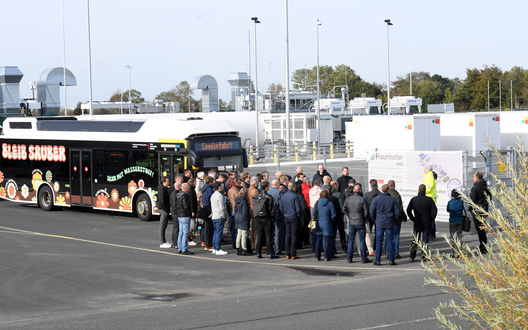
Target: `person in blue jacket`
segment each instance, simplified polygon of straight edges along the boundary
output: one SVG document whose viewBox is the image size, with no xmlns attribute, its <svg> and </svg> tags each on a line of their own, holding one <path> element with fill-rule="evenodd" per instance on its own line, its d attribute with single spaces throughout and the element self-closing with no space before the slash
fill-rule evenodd
<svg viewBox="0 0 528 330">
<path fill-rule="evenodd" d="M 334 222 L 337 215 L 334 205 L 328 199 L 329 194 L 327 190 L 322 190 L 319 199 L 315 205 L 313 210 L 313 214 L 317 222 L 315 253 L 316 262 L 320 260 L 321 252 L 321 246 L 324 239 L 324 249 L 325 261 L 330 261 L 332 253 L 330 246 L 330 241 L 333 235 L 333 227 L 332 222 Z"/>
<path fill-rule="evenodd" d="M 462 233 L 464 217 L 464 207 L 463 202 L 460 198 L 459 192 L 454 188 L 451 193 L 452 199 L 448 202 L 447 207 L 447 212 L 449 212 L 449 225 L 450 235 L 452 239 L 456 236 L 462 244 Z"/>
<path fill-rule="evenodd" d="M 373 201 L 370 207 L 370 215 L 372 220 L 375 221 L 376 227 L 376 260 L 373 265 L 379 266 L 381 265 L 380 261 L 382 249 L 383 237 L 385 233 L 387 255 L 389 255 L 389 265 L 398 265 L 394 260 L 395 258 L 393 246 L 393 228 L 395 224 L 395 220 L 399 217 L 400 209 L 396 199 L 389 194 L 389 186 L 385 183 L 382 187 L 382 194 L 378 195 Z"/>
</svg>

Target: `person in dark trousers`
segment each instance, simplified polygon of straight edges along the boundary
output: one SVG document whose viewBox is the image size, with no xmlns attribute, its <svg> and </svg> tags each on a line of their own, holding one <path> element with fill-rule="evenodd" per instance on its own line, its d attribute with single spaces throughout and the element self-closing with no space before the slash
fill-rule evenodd
<svg viewBox="0 0 528 330">
<path fill-rule="evenodd" d="M 211 206 L 211 197 L 214 192 L 213 186 L 214 178 L 208 175 L 205 179 L 205 184 L 202 188 L 201 192 L 202 194 L 201 198 L 203 207 L 207 216 L 203 219 L 205 224 L 204 228 L 204 232 L 205 250 L 209 251 L 213 251 L 213 245 L 214 225 L 212 221 L 211 215 L 212 211 Z"/>
<path fill-rule="evenodd" d="M 333 233 L 330 242 L 331 254 L 331 258 L 337 258 L 337 251 L 335 242 L 337 237 L 338 228 L 339 226 L 343 227 L 343 218 L 342 205 L 337 197 L 333 196 L 332 193 L 333 187 L 329 184 L 325 189 L 328 193 L 328 199 L 334 206 L 336 212 L 336 216 L 332 224 L 333 228 Z"/>
<path fill-rule="evenodd" d="M 295 183 L 291 182 L 287 185 L 288 191 L 282 195 L 279 206 L 280 210 L 284 217 L 284 221 L 286 229 L 285 245 L 286 255 L 286 259 L 297 259 L 301 258 L 297 254 L 296 246 L 298 237 L 298 233 L 300 224 L 300 220 L 302 216 L 302 211 L 299 198 L 294 191 Z"/>
<path fill-rule="evenodd" d="M 464 204 L 460 197 L 460 193 L 454 188 L 451 192 L 452 199 L 448 202 L 446 209 L 449 214 L 449 224 L 450 236 L 452 240 L 456 237 L 458 241 L 462 244 L 462 233 L 464 222 L 464 215 L 465 213 L 464 208 Z M 452 256 L 455 257 L 455 250 L 453 250 Z"/>
<path fill-rule="evenodd" d="M 166 242 L 165 233 L 168 223 L 168 219 L 170 211 L 170 197 L 169 193 L 170 179 L 167 177 L 163 176 L 160 181 L 160 183 L 158 186 L 158 210 L 160 214 L 160 225 L 159 229 L 160 243 L 161 241 L 160 248 L 171 248 L 171 244 Z"/>
<path fill-rule="evenodd" d="M 414 234 L 417 240 L 420 241 L 427 247 L 429 242 L 430 232 L 432 225 L 436 218 L 437 214 L 437 208 L 434 200 L 430 197 L 426 196 L 426 185 L 420 184 L 418 191 L 418 195 L 412 198 L 409 203 L 407 209 L 407 214 L 410 220 L 414 222 Z M 414 261 L 419 247 L 416 241 L 412 241 L 411 248 L 410 262 Z M 425 261 L 423 251 L 422 250 L 421 258 Z"/>
<path fill-rule="evenodd" d="M 257 257 L 262 258 L 263 237 L 266 237 L 266 251 L 270 259 L 281 258 L 275 255 L 273 245 L 272 226 L 274 226 L 273 220 L 275 216 L 275 210 L 273 198 L 270 194 L 267 193 L 270 184 L 266 181 L 261 182 L 261 191 L 253 197 L 253 215 L 256 219 L 257 223 Z"/>
<path fill-rule="evenodd" d="M 347 253 L 347 262 L 352 264 L 353 254 L 353 245 L 357 232 L 359 237 L 360 253 L 363 263 L 369 263 L 372 261 L 367 258 L 367 250 L 365 241 L 366 227 L 366 223 L 369 216 L 368 202 L 366 200 L 360 193 L 361 187 L 357 185 L 354 189 L 354 194 L 346 198 L 342 211 L 348 216 L 349 222 L 348 229 L 349 233 L 349 237 Z"/>
<path fill-rule="evenodd" d="M 474 185 L 471 190 L 470 195 L 472 202 L 482 208 L 486 212 L 488 211 L 489 205 L 488 199 L 490 201 L 492 197 L 487 184 L 483 178 L 483 174 L 481 172 L 477 172 L 474 176 Z M 477 231 L 480 244 L 479 246 L 480 252 L 484 254 L 488 252 L 487 247 L 487 238 L 485 229 L 485 225 L 480 219 L 486 220 L 487 216 L 486 214 L 471 206 L 468 208 L 472 215 L 474 222 L 475 227 Z"/>
<path fill-rule="evenodd" d="M 380 266 L 383 239 L 385 233 L 386 247 L 387 253 L 389 257 L 389 266 L 397 265 L 394 259 L 395 255 L 394 254 L 392 239 L 393 239 L 393 228 L 396 220 L 399 216 L 400 210 L 396 199 L 388 194 L 389 186 L 386 184 L 382 186 L 382 194 L 378 195 L 372 202 L 370 209 L 370 216 L 372 220 L 376 222 L 376 260 L 373 265 Z"/>
<path fill-rule="evenodd" d="M 401 226 L 402 222 L 406 222 L 407 218 L 406 214 L 403 208 L 403 204 L 401 196 L 396 189 L 396 184 L 394 180 L 388 180 L 389 190 L 389 194 L 397 200 L 400 210 L 400 216 L 396 219 L 394 228 L 393 233 L 393 240 L 395 259 L 399 259 L 402 257 L 399 253 L 400 238 Z"/>
<path fill-rule="evenodd" d="M 367 231 L 366 235 L 370 237 L 366 240 L 367 242 L 367 247 L 369 251 L 374 250 L 375 250 L 376 246 L 376 237 L 375 233 L 376 231 L 376 227 L 375 229 L 376 223 L 373 221 L 369 221 L 369 223 L 367 227 Z M 378 184 L 377 180 L 373 179 L 369 182 L 370 187 L 370 191 L 364 194 L 368 201 L 369 205 L 372 205 L 373 200 L 379 195 L 381 194 L 381 192 L 378 188 Z M 369 242 L 371 242 L 371 246 L 368 246 Z M 373 240 L 372 236 L 374 236 Z"/>
<path fill-rule="evenodd" d="M 232 224 L 230 229 L 232 241 L 232 247 L 236 249 L 237 234 L 236 221 L 234 220 L 235 214 L 235 209 L 236 199 L 238 195 L 239 190 L 242 189 L 240 180 L 238 178 L 234 178 L 231 182 L 231 187 L 228 191 L 227 195 L 229 200 L 229 204 L 231 208 L 229 212 L 232 218 Z M 246 190 L 246 196 L 247 194 L 247 188 Z M 249 215 L 249 209 L 248 212 Z M 247 200 L 247 195 L 246 198 Z"/>
<path fill-rule="evenodd" d="M 325 261 L 331 261 L 332 251 L 330 241 L 333 235 L 333 226 L 332 224 L 335 220 L 337 213 L 334 204 L 328 200 L 329 194 L 327 190 L 320 190 L 319 198 L 315 204 L 312 211 L 313 215 L 317 222 L 317 228 L 315 238 L 316 242 L 315 247 L 315 255 L 316 261 L 320 261 L 322 243 L 324 242 L 324 251 Z"/>
<path fill-rule="evenodd" d="M 296 248 L 297 250 L 302 249 L 302 245 L 309 245 L 310 243 L 309 239 L 310 235 L 310 231 L 308 227 L 310 220 L 310 210 L 302 191 L 302 186 L 299 184 L 295 184 L 294 191 L 298 196 L 301 208 L 301 212 L 300 225 L 297 238 L 297 243 Z"/>
<path fill-rule="evenodd" d="M 347 253 L 347 245 L 344 220 L 344 215 L 343 215 L 338 219 L 337 219 L 336 223 L 339 234 L 342 251 L 343 255 Z M 341 211 L 344 204 L 344 198 L 340 191 L 338 189 L 338 184 L 336 181 L 332 181 L 330 185 L 332 186 L 332 188 L 331 195 L 337 198 L 339 202 L 340 209 Z"/>
<path fill-rule="evenodd" d="M 347 196 L 346 195 L 346 191 L 350 179 L 353 179 L 353 177 L 349 176 L 349 168 L 347 167 L 343 167 L 342 170 L 342 176 L 337 179 L 337 182 L 339 186 L 338 188 L 343 197 Z"/>
<path fill-rule="evenodd" d="M 331 181 L 332 179 L 329 173 L 324 168 L 323 164 L 318 164 L 318 170 L 314 176 L 313 177 L 312 184 L 317 180 L 318 180 L 322 183 L 324 182 L 323 180 L 325 176 L 329 176 Z"/>
<path fill-rule="evenodd" d="M 195 188 L 196 186 L 196 182 L 194 178 L 190 178 L 187 182 L 189 184 L 190 188 L 188 192 L 186 193 L 189 195 L 191 210 L 192 218 L 196 218 L 198 210 L 198 205 L 197 196 Z M 194 242 L 192 237 L 190 237 L 190 239 L 188 243 L 189 246 L 193 246 L 198 244 Z"/>
</svg>

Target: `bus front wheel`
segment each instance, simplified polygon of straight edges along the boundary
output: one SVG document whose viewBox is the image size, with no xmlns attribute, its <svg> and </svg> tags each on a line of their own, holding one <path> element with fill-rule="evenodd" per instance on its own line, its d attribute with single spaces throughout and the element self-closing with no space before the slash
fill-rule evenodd
<svg viewBox="0 0 528 330">
<path fill-rule="evenodd" d="M 139 219 L 143 221 L 149 221 L 151 217 L 151 204 L 150 199 L 148 195 L 144 193 L 143 193 L 137 198 L 136 203 L 136 212 Z"/>
<path fill-rule="evenodd" d="M 53 207 L 53 194 L 49 186 L 45 186 L 40 189 L 39 194 L 39 203 L 41 208 L 46 211 L 50 211 Z"/>
</svg>

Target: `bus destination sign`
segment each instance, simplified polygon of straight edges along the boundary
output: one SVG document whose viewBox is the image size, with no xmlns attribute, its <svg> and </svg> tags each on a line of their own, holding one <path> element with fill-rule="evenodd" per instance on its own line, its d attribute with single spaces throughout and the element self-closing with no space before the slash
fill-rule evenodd
<svg viewBox="0 0 528 330">
<path fill-rule="evenodd" d="M 238 150 L 239 148 L 237 141 L 221 141 L 215 142 L 217 141 L 213 142 L 206 142 L 200 143 L 196 145 L 197 149 L 197 151 L 214 151 L 233 150 Z"/>
</svg>

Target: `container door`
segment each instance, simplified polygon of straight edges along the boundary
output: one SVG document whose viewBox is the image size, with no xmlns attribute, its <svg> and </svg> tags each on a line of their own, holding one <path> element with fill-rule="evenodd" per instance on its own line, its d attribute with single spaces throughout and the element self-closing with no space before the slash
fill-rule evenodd
<svg viewBox="0 0 528 330">
<path fill-rule="evenodd" d="M 70 157 L 71 161 L 70 163 L 71 185 L 71 201 L 72 205 L 92 205 L 92 167 L 91 169 L 92 162 L 91 151 L 79 150 L 70 150 Z"/>
</svg>

